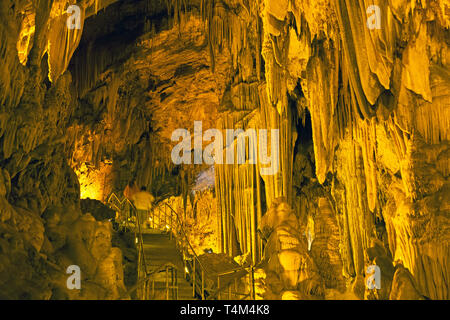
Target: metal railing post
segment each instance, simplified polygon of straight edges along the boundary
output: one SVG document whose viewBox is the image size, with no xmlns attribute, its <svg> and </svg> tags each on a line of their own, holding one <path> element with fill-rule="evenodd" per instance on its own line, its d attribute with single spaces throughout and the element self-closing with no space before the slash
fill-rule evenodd
<svg viewBox="0 0 450 320">
<path fill-rule="evenodd" d="M 176 294 L 176 300 L 178 300 L 179 293 L 178 278 L 178 270 L 175 269 L 175 278 Z"/>
<path fill-rule="evenodd" d="M 169 218 L 170 222 L 169 221 L 170 225 L 170 240 L 172 240 L 172 233 L 174 229 L 173 230 L 172 219 L 172 212 L 170 212 L 170 220 Z"/>
<path fill-rule="evenodd" d="M 162 210 L 158 209 L 158 229 L 162 228 L 161 227 L 161 211 Z"/>
<path fill-rule="evenodd" d="M 202 279 L 201 280 L 201 294 L 202 300 L 205 300 L 205 296 L 204 291 L 205 291 L 204 284 L 204 271 L 202 268 L 201 275 Z"/>
<path fill-rule="evenodd" d="M 195 257 L 193 260 L 193 296 L 195 299 L 195 293 L 196 277 L 196 268 Z"/>
<path fill-rule="evenodd" d="M 217 286 L 218 290 L 221 290 L 220 289 L 220 277 L 218 274 L 217 281 Z M 219 291 L 218 294 L 218 300 L 221 300 L 221 292 Z"/>
<path fill-rule="evenodd" d="M 154 210 L 156 209 L 152 208 L 150 219 L 151 219 L 151 228 L 154 229 Z"/>
<path fill-rule="evenodd" d="M 255 300 L 256 295 L 255 292 L 255 287 L 254 272 L 254 268 L 252 264 L 251 269 L 251 290 L 252 296 L 251 294 L 252 300 Z"/>
<path fill-rule="evenodd" d="M 152 296 L 154 299 L 155 293 L 155 282 L 153 278 L 152 283 Z"/>
<path fill-rule="evenodd" d="M 166 266 L 166 300 L 169 300 L 169 279 L 168 270 L 168 266 Z"/>
<path fill-rule="evenodd" d="M 167 224 L 167 212 L 166 208 L 167 209 L 165 205 L 164 207 L 164 228 L 166 228 Z"/>
</svg>

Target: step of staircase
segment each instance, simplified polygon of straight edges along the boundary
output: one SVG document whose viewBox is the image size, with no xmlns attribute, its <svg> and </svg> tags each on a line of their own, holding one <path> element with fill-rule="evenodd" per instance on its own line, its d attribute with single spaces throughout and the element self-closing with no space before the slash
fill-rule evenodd
<svg viewBox="0 0 450 320">
<path fill-rule="evenodd" d="M 181 253 L 177 250 L 174 238 L 170 240 L 170 235 L 166 233 L 162 233 L 158 230 L 151 231 L 148 228 L 145 233 L 143 231 L 144 253 L 147 264 L 147 273 L 158 268 L 166 263 L 171 263 L 177 267 L 178 295 L 178 300 L 194 300 L 192 285 L 185 279 L 184 268 L 184 264 Z M 154 275 L 155 299 L 166 299 L 166 275 L 165 270 Z M 169 277 L 169 286 L 171 281 Z"/>
</svg>

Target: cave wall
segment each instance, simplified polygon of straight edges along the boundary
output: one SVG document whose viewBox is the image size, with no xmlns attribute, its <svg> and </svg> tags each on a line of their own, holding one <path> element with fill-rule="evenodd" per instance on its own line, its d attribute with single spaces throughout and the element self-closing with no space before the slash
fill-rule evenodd
<svg viewBox="0 0 450 320">
<path fill-rule="evenodd" d="M 110 222 L 97 220 L 88 213 L 82 213 L 80 206 L 80 187 L 77 176 L 70 165 L 78 137 L 89 130 L 89 126 L 77 117 L 79 106 L 71 73 L 66 71 L 70 60 L 81 38 L 82 29 L 69 30 L 66 25 L 67 15 L 65 10 L 70 1 L 45 1 L 3 1 L 0 5 L 0 30 L 1 46 L 0 61 L 2 76 L 0 80 L 1 111 L 0 148 L 1 152 L 0 159 L 2 174 L 0 227 L 2 247 L 0 255 L 0 290 L 2 299 L 115 299 L 128 297 L 123 281 L 122 256 L 120 249 L 111 246 L 112 227 Z M 78 3 L 82 11 L 82 20 L 87 19 L 114 1 L 83 1 Z M 69 290 L 66 282 L 69 276 L 65 270 L 71 265 L 81 266 L 81 290 Z"/>
<path fill-rule="evenodd" d="M 80 206 L 80 195 L 104 201 L 111 192 L 121 192 L 130 181 L 147 186 L 158 198 L 182 194 L 186 200 L 199 169 L 174 167 L 170 159 L 170 134 L 173 129 L 166 121 L 176 114 L 156 109 L 164 100 L 173 102 L 171 108 L 182 107 L 177 114 L 187 128 L 192 125 L 191 119 L 203 114 L 206 128 L 212 125 L 213 111 L 217 104 L 214 76 L 209 72 L 207 46 L 200 21 L 181 14 L 173 19 L 166 13 L 174 11 L 173 5 L 154 1 L 5 1 L 0 6 L 2 50 L 1 55 L 2 76 L 0 80 L 1 114 L 0 140 L 2 179 L 0 285 L 3 299 L 129 299 L 124 284 L 121 251 L 111 245 L 112 231 L 111 224 L 105 217 Z M 80 265 L 82 274 L 82 290 L 68 290 L 66 269 L 70 264 Z M 76 3 L 81 9 L 81 29 L 69 30 L 66 25 L 68 5 Z M 188 99 L 189 84 L 200 80 L 204 83 Z M 174 21 L 186 22 L 186 31 L 180 42 L 179 27 L 174 28 Z M 163 63 L 167 56 L 172 57 L 174 65 Z M 149 59 L 152 54 L 163 58 Z M 185 112 L 197 113 L 186 116 Z M 160 38 L 151 38 L 158 33 Z M 146 33 L 148 38 L 139 38 Z M 170 66 L 162 71 L 161 66 Z M 194 102 L 199 108 L 192 108 Z"/>
<path fill-rule="evenodd" d="M 223 116 L 224 128 L 279 128 L 281 132 L 281 175 L 273 177 L 264 177 L 265 204 L 270 206 L 274 198 L 284 196 L 290 205 L 295 205 L 299 220 L 305 215 L 301 208 L 306 207 L 310 217 L 318 196 L 310 193 L 305 205 L 292 191 L 305 189 L 291 184 L 299 174 L 292 165 L 297 136 L 296 123 L 304 120 L 306 108 L 311 118 L 314 160 L 312 183 L 318 182 L 332 203 L 336 219 L 330 227 L 339 227 L 340 244 L 334 246 L 334 254 L 338 251 L 342 261 L 342 275 L 353 283 L 352 288 L 360 298 L 388 299 L 391 283 L 385 292 L 365 293 L 364 279 L 368 265 L 385 261 L 384 274 L 387 279 L 399 281 L 403 277 L 414 282 L 416 298 L 448 299 L 448 269 L 449 245 L 447 236 L 449 195 L 448 191 L 449 77 L 448 51 L 449 35 L 448 2 L 375 1 L 381 10 L 381 28 L 371 30 L 366 23 L 370 17 L 368 1 L 267 1 L 242 2 L 226 1 L 204 2 L 203 15 L 206 22 L 213 60 L 225 53 L 232 57 L 232 76 L 222 102 L 229 112 Z M 245 164 L 236 166 L 218 166 L 216 180 L 222 220 L 223 243 L 222 249 L 232 255 L 250 250 L 257 261 L 261 258 L 261 243 L 255 231 L 255 224 L 262 222 L 261 180 L 254 165 Z M 413 276 L 395 276 L 404 272 L 403 265 Z M 398 298 L 407 292 L 393 293 Z M 380 242 L 384 249 L 377 250 Z"/>
</svg>

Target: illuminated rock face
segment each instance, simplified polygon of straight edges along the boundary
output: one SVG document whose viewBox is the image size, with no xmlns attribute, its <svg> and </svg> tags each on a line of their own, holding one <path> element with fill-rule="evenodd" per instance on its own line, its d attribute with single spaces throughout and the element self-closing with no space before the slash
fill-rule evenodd
<svg viewBox="0 0 450 320">
<path fill-rule="evenodd" d="M 264 251 L 263 269 L 262 284 L 258 283 L 258 287 L 262 287 L 262 298 L 269 299 L 322 299 L 324 296 L 324 286 L 323 279 L 319 276 L 317 267 L 313 259 L 308 252 L 308 247 L 305 238 L 301 236 L 298 220 L 293 211 L 289 206 L 282 198 L 278 198 L 273 203 L 271 208 L 264 216 L 259 227 L 262 231 L 263 238 L 267 242 Z M 261 275 L 261 270 L 256 272 Z"/>
<path fill-rule="evenodd" d="M 81 29 L 68 30 L 65 9 L 76 1 L 5 1 L 0 6 L 0 296 L 7 298 L 125 298 L 119 250 L 110 247 L 109 225 L 80 212 L 80 194 L 103 200 L 112 191 L 120 192 L 131 181 L 148 186 L 157 197 L 181 196 L 185 205 L 196 176 L 205 166 L 174 166 L 170 158 L 172 131 L 182 127 L 192 131 L 193 120 L 202 120 L 204 129 L 280 129 L 280 171 L 274 175 L 260 176 L 260 164 L 215 165 L 218 249 L 232 256 L 249 255 L 254 263 L 262 262 L 257 274 L 261 297 L 291 299 L 353 298 L 366 299 L 449 299 L 450 171 L 449 6 L 448 1 L 360 1 L 327 0 L 191 1 L 186 16 L 176 2 L 168 2 L 176 16 L 169 18 L 161 1 L 101 0 L 79 1 L 82 19 Z M 66 290 L 64 268 L 83 257 L 83 269 L 94 280 L 81 293 Z M 367 267 L 378 264 L 381 271 L 381 290 L 366 289 Z"/>
<path fill-rule="evenodd" d="M 72 117 L 76 114 L 76 95 L 73 90 L 72 75 L 66 71 L 71 57 L 81 38 L 82 30 L 67 30 L 65 10 L 70 1 L 3 1 L 0 5 L 1 71 L 0 88 L 1 126 L 0 232 L 2 240 L 0 255 L 0 294 L 2 299 L 111 299 L 128 298 L 123 282 L 122 261 L 120 249 L 111 247 L 111 223 L 96 221 L 90 214 L 82 214 L 80 208 L 80 187 L 76 174 L 70 166 L 74 147 L 80 134 L 85 128 L 78 130 L 83 125 Z M 66 281 L 70 275 L 65 272 L 69 265 L 78 265 L 81 269 L 81 290 L 69 290 Z M 114 1 L 78 1 L 85 18 L 92 14 L 92 6 L 100 10 Z"/>
<path fill-rule="evenodd" d="M 233 242 L 230 230 L 236 229 L 238 247 L 245 250 L 253 244 L 258 253 L 258 238 L 248 225 L 254 215 L 261 222 L 261 212 L 253 213 L 252 202 L 260 209 L 262 185 L 266 207 L 270 206 L 274 198 L 284 196 L 301 216 L 302 198 L 317 202 L 316 188 L 308 189 L 304 184 L 296 187 L 296 169 L 307 170 L 303 164 L 294 161 L 294 169 L 290 165 L 292 159 L 304 157 L 305 153 L 298 147 L 307 143 L 291 128 L 310 113 L 312 132 L 314 178 L 322 185 L 326 196 L 331 199 L 334 213 L 328 225 L 331 230 L 340 230 L 338 250 L 342 265 L 342 276 L 348 280 L 348 286 L 358 298 L 378 299 L 399 298 L 406 287 L 413 288 L 410 298 L 418 292 L 423 296 L 434 299 L 448 299 L 449 216 L 448 167 L 449 114 L 448 47 L 444 40 L 448 35 L 449 19 L 445 17 L 446 3 L 415 5 L 404 3 L 376 2 L 381 16 L 380 28 L 370 26 L 372 20 L 368 1 L 269 1 L 249 2 L 248 6 L 229 3 L 234 11 L 226 11 L 218 4 L 208 13 L 215 18 L 209 20 L 213 51 L 218 52 L 219 45 L 228 42 L 235 72 L 239 75 L 230 84 L 235 87 L 254 81 L 253 87 L 264 87 L 263 94 L 242 96 L 254 101 L 254 115 L 269 114 L 275 109 L 280 117 L 262 124 L 255 115 L 245 127 L 264 126 L 285 130 L 281 142 L 281 164 L 283 172 L 275 181 L 264 177 L 264 185 L 251 167 L 218 169 L 217 182 L 225 232 L 224 239 Z M 386 280 L 380 292 L 365 292 L 364 278 L 367 267 L 375 263 L 382 265 L 381 272 Z M 384 245 L 378 257 L 368 257 L 367 253 L 378 240 Z M 403 265 L 413 276 L 407 276 L 393 267 Z M 254 58 L 251 69 L 245 61 L 249 50 Z M 343 278 L 328 286 L 335 289 L 343 286 Z M 223 249 L 233 254 L 233 245 L 225 243 Z M 230 100 L 234 109 L 244 108 Z M 389 296 L 392 281 L 396 292 Z M 238 45 L 243 37 L 247 41 L 245 46 Z M 294 144 L 300 154 L 292 154 Z M 297 195 L 292 194 L 292 182 L 297 191 Z M 228 121 L 226 125 L 234 125 L 236 121 Z M 242 237 L 242 225 L 247 231 Z M 230 200 L 240 198 L 239 204 Z M 292 262 L 299 260 L 292 255 Z M 286 294 L 292 298 L 298 294 Z"/>
</svg>

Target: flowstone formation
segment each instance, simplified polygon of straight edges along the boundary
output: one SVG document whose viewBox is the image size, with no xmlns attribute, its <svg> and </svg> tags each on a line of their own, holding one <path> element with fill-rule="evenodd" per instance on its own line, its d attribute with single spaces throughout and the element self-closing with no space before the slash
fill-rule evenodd
<svg viewBox="0 0 450 320">
<path fill-rule="evenodd" d="M 448 47 L 449 31 L 448 2 L 368 1 L 285 1 L 266 0 L 241 3 L 230 1 L 205 2 L 204 11 L 213 59 L 227 53 L 231 56 L 233 70 L 228 93 L 221 102 L 234 112 L 223 116 L 225 127 L 242 126 L 246 128 L 280 128 L 281 171 L 277 176 L 260 177 L 254 167 L 248 164 L 216 169 L 216 180 L 224 233 L 223 249 L 231 254 L 251 251 L 256 262 L 262 255 L 261 244 L 254 227 L 275 198 L 282 196 L 298 210 L 306 206 L 293 191 L 293 178 L 297 174 L 294 159 L 308 141 L 302 140 L 298 122 L 304 122 L 310 116 L 313 150 L 313 179 L 323 186 L 334 212 L 332 226 L 339 229 L 339 252 L 343 267 L 342 275 L 359 298 L 364 298 L 366 269 L 374 260 L 366 254 L 376 240 L 385 248 L 382 256 L 401 270 L 409 270 L 411 276 L 396 276 L 390 264 L 380 271 L 385 277 L 399 281 L 414 281 L 412 285 L 424 297 L 434 299 L 448 299 L 449 215 L 449 148 L 449 74 Z M 389 298 L 387 291 L 366 297 L 381 299 Z M 375 17 L 369 7 L 374 5 L 378 11 Z M 307 194 L 304 199 L 314 199 L 314 194 Z M 372 21 L 381 18 L 378 28 Z"/>
<path fill-rule="evenodd" d="M 44 1 L 3 1 L 0 5 L 0 35 L 1 41 L 0 64 L 1 68 L 0 87 L 1 122 L 0 129 L 1 198 L 0 217 L 0 295 L 2 299 L 125 299 L 129 298 L 123 283 L 122 256 L 119 249 L 111 247 L 112 226 L 109 221 L 97 221 L 88 213 L 82 213 L 80 206 L 80 187 L 76 174 L 69 165 L 78 134 L 88 129 L 82 116 L 76 119 L 78 103 L 70 72 L 66 71 L 70 60 L 81 38 L 82 30 L 68 30 L 66 22 L 68 1 Z M 114 1 L 82 1 L 77 3 L 81 7 L 84 20 Z M 67 268 L 72 265 L 80 266 L 82 287 L 78 290 L 69 290 Z"/>
<path fill-rule="evenodd" d="M 272 206 L 262 219 L 259 228 L 261 231 L 262 237 L 266 242 L 264 252 L 265 260 L 260 264 L 260 268 L 256 272 L 259 282 L 257 285 L 262 299 L 290 299 L 299 300 L 320 299 L 324 299 L 324 283 L 322 279 L 319 275 L 317 267 L 309 252 L 306 239 L 301 235 L 299 222 L 296 216 L 285 200 L 278 198 L 272 204 Z"/>
</svg>

